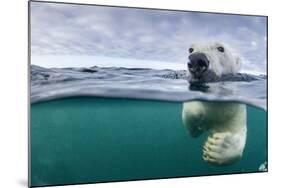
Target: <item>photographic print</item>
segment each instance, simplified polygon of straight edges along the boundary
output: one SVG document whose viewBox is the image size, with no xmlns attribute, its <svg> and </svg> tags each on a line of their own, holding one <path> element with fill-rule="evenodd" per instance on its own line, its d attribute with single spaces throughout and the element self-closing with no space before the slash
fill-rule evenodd
<svg viewBox="0 0 281 188">
<path fill-rule="evenodd" d="M 248 15 L 172 10 L 49 2 L 29 1 L 29 70 L 30 100 L 29 147 L 29 187 L 77 184 L 185 177 L 260 172 L 267 172 L 267 17 L 259 15 Z"/>
</svg>

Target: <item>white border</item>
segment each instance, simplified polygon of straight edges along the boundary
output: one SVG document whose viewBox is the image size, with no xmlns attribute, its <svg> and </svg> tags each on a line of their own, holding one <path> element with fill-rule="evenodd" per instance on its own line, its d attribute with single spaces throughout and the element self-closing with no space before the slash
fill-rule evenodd
<svg viewBox="0 0 281 188">
<path fill-rule="evenodd" d="M 279 2 L 275 0 L 203 0 L 140 0 L 136 1 L 128 0 L 67 0 L 68 2 L 126 6 L 153 8 L 174 9 L 202 11 L 268 15 L 269 17 L 269 125 L 269 173 L 231 175 L 189 178 L 183 178 L 156 180 L 95 184 L 68 186 L 66 187 L 99 187 L 103 188 L 116 187 L 128 188 L 134 187 L 138 188 L 143 187 L 171 187 L 175 188 L 180 187 L 226 187 L 230 188 L 245 187 L 266 187 L 272 185 L 280 185 L 279 181 L 280 175 L 280 135 L 281 129 L 278 123 L 280 120 L 277 115 L 281 97 L 279 80 L 281 75 L 277 73 L 281 70 L 280 53 L 280 22 L 281 14 Z M 1 150 L 0 159 L 0 187 L 27 187 L 27 122 L 28 118 L 27 111 L 27 46 L 27 0 L 12 0 L 1 2 L 0 10 L 1 28 L 1 37 L 0 41 L 1 45 L 1 75 L 1 103 L 0 146 Z"/>
</svg>

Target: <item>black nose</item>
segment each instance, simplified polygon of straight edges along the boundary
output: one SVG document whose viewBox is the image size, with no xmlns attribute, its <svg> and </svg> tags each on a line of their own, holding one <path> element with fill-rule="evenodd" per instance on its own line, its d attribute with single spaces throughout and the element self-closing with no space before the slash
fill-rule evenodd
<svg viewBox="0 0 281 188">
<path fill-rule="evenodd" d="M 209 65 L 209 62 L 207 56 L 203 53 L 194 53 L 189 56 L 188 68 L 191 73 L 196 74 L 196 76 L 199 76 L 208 69 Z"/>
</svg>

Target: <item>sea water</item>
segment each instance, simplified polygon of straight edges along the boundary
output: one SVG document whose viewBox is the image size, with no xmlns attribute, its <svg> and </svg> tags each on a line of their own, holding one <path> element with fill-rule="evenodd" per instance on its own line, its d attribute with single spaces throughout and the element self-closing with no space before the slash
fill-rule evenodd
<svg viewBox="0 0 281 188">
<path fill-rule="evenodd" d="M 31 65 L 31 103 L 33 103 L 55 99 L 76 96 L 89 96 L 131 98 L 146 99 L 150 99 L 181 102 L 195 99 L 229 101 L 235 101 L 242 102 L 262 108 L 266 110 L 266 100 L 267 96 L 266 83 L 266 75 L 239 74 L 231 75 L 233 74 L 223 75 L 222 80 L 218 82 L 210 83 L 196 87 L 190 86 L 187 80 L 187 74 L 185 70 L 169 70 L 171 69 L 158 70 L 146 68 L 103 67 L 73 68 L 47 68 Z"/>
<path fill-rule="evenodd" d="M 267 128 L 265 111 L 248 105 L 247 109 L 248 117 L 247 123 L 248 129 L 247 141 L 243 156 L 238 162 L 230 166 L 216 167 L 205 162 L 202 157 L 202 147 L 207 137 L 206 133 L 198 138 L 191 138 L 181 122 L 182 103 L 149 100 L 117 99 L 90 97 L 74 97 L 33 104 L 31 110 L 31 185 L 35 186 L 61 184 L 68 184 L 147 179 L 220 174 L 234 173 L 257 172 L 261 164 L 267 161 Z"/>
<path fill-rule="evenodd" d="M 31 71 L 31 97 L 30 120 L 30 182 L 32 186 L 71 184 L 163 178 L 254 172 L 266 170 L 267 154 L 266 82 L 265 76 L 238 76 L 238 82 L 213 83 L 195 90 L 189 87 L 183 71 L 136 69 L 112 68 L 49 69 L 32 66 Z M 206 100 L 239 101 L 247 104 L 247 140 L 242 159 L 232 165 L 220 167 L 213 166 L 205 162 L 202 157 L 202 148 L 207 136 L 207 132 L 198 138 L 191 138 L 181 120 L 182 102 L 195 99 Z"/>
</svg>

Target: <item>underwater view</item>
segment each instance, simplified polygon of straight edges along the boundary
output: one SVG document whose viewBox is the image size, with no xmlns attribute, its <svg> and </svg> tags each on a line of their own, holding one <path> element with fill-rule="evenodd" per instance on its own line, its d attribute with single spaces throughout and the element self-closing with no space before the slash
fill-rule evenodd
<svg viewBox="0 0 281 188">
<path fill-rule="evenodd" d="M 93 97 L 73 97 L 32 104 L 31 109 L 31 184 L 35 186 L 100 182 L 179 177 L 190 176 L 241 173 L 263 171 L 268 169 L 259 169 L 261 165 L 267 161 L 267 116 L 265 111 L 247 104 L 247 121 L 248 131 L 247 140 L 243 156 L 237 163 L 227 166 L 219 167 L 208 164 L 202 159 L 202 145 L 208 134 L 203 135 L 196 139 L 190 137 L 181 120 L 182 103 L 176 102 L 144 100 L 124 99 L 116 98 L 116 99 Z"/>
</svg>

